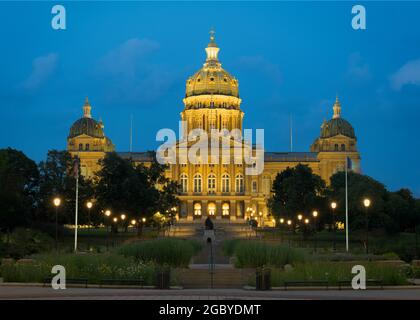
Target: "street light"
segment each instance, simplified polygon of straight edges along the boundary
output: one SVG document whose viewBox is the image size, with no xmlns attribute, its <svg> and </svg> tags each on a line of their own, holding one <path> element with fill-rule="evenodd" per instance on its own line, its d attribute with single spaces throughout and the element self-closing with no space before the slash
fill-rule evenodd
<svg viewBox="0 0 420 320">
<path fill-rule="evenodd" d="M 125 220 L 126 219 L 126 215 L 125 214 L 121 214 L 120 218 L 121 216 L 121 220 Z"/>
<path fill-rule="evenodd" d="M 57 197 L 53 199 L 53 201 L 55 208 L 55 243 L 56 251 L 58 251 L 58 207 L 59 207 L 61 203 L 61 199 Z"/>
<path fill-rule="evenodd" d="M 288 219 L 290 220 L 287 220 L 287 224 L 289 228 L 289 231 L 292 231 L 290 230 L 292 227 L 292 220 Z M 291 235 L 289 233 L 288 241 L 288 245 L 290 249 L 291 243 Z"/>
<path fill-rule="evenodd" d="M 93 205 L 94 204 L 90 201 L 89 200 L 86 204 L 86 205 L 88 209 L 88 215 L 89 227 L 91 224 L 91 218 L 90 211 Z"/>
<path fill-rule="evenodd" d="M 111 214 L 111 211 L 110 210 L 106 210 L 105 213 L 105 214 L 108 218 Z"/>
<path fill-rule="evenodd" d="M 86 204 L 86 206 L 88 209 L 88 225 L 89 223 L 88 230 L 88 235 L 89 233 L 88 240 L 88 250 L 90 250 L 90 235 L 91 219 L 91 209 L 93 205 L 94 204 L 90 201 L 89 200 Z"/>
<path fill-rule="evenodd" d="M 371 203 L 370 199 L 366 198 L 363 200 L 363 204 L 365 208 L 366 213 L 365 216 L 366 235 L 366 253 L 367 255 L 369 250 L 368 247 L 368 239 L 369 241 L 368 234 L 369 227 L 368 220 L 368 209 Z"/>
<path fill-rule="evenodd" d="M 318 251 L 317 250 L 317 236 L 316 238 L 317 226 L 316 220 L 317 218 L 319 213 L 317 212 L 319 211 L 314 210 L 312 213 L 312 215 L 314 219 L 313 218 L 314 230 L 314 252 Z"/>
<path fill-rule="evenodd" d="M 302 214 L 299 214 L 297 217 L 299 221 L 302 220 L 303 217 Z"/>
<path fill-rule="evenodd" d="M 279 221 L 280 222 L 279 229 L 280 235 L 280 239 L 281 243 L 283 241 L 282 232 L 282 225 L 284 224 L 285 220 L 284 218 L 280 218 Z"/>
<path fill-rule="evenodd" d="M 336 234 L 335 217 L 335 210 L 337 206 L 337 203 L 333 201 L 334 202 L 331 202 L 332 215 L 333 233 L 333 249 L 335 252 L 336 248 Z"/>
</svg>

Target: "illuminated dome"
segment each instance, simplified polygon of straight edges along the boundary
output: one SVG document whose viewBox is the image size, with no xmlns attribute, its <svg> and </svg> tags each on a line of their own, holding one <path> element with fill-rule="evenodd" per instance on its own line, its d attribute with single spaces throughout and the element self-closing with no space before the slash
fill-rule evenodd
<svg viewBox="0 0 420 320">
<path fill-rule="evenodd" d="M 229 73 L 221 67 L 221 64 L 218 59 L 218 52 L 220 50 L 215 42 L 214 31 L 211 31 L 210 42 L 206 48 L 207 58 L 202 68 L 187 80 L 186 85 L 186 97 L 189 97 L 201 95 L 224 95 L 239 98 L 238 85 L 238 81 Z"/>
<path fill-rule="evenodd" d="M 100 138 L 104 138 L 104 134 L 103 129 L 104 127 L 101 121 L 98 122 L 91 117 L 91 107 L 88 98 L 86 98 L 85 103 L 83 107 L 83 113 L 84 111 L 83 117 L 74 122 L 70 129 L 69 138 L 71 138 L 82 135 L 86 135 L 92 137 Z"/>
<path fill-rule="evenodd" d="M 354 139 L 356 139 L 355 133 L 353 128 L 351 124 L 346 120 L 341 117 L 341 105 L 337 97 L 335 103 L 333 107 L 334 113 L 333 118 L 328 121 L 324 121 L 321 127 L 321 133 L 320 138 L 328 138 L 333 137 L 338 135 L 342 135 Z"/>
</svg>

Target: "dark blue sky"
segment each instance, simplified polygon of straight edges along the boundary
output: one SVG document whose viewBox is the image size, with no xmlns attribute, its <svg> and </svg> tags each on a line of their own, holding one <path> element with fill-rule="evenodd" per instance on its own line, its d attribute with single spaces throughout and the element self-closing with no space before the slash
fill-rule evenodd
<svg viewBox="0 0 420 320">
<path fill-rule="evenodd" d="M 21 150 L 36 161 L 43 159 L 48 149 L 64 149 L 69 128 L 74 121 L 81 116 L 84 97 L 89 96 L 94 117 L 103 119 L 106 133 L 116 145 L 118 151 L 127 151 L 129 144 L 130 113 L 134 118 L 134 136 L 133 147 L 135 151 L 156 149 L 155 134 L 161 127 L 177 128 L 187 78 L 203 65 L 209 30 L 214 25 L 222 66 L 239 79 L 242 108 L 245 113 L 244 128 L 265 128 L 265 143 L 267 151 L 289 151 L 289 115 L 294 114 L 294 150 L 306 151 L 319 133 L 323 118 L 330 118 L 336 92 L 342 103 L 342 114 L 355 128 L 362 159 L 362 171 L 383 182 L 392 190 L 407 186 L 420 197 L 419 134 L 420 106 L 420 3 L 369 2 L 364 4 L 367 11 L 367 30 L 357 32 L 351 28 L 351 2 L 269 2 L 265 3 L 235 2 L 194 3 L 182 2 L 163 3 L 129 2 L 125 3 L 111 2 L 63 3 L 67 11 L 67 31 L 56 31 L 51 28 L 51 3 L 10 3 L 0 2 L 0 147 L 10 146 Z"/>
</svg>

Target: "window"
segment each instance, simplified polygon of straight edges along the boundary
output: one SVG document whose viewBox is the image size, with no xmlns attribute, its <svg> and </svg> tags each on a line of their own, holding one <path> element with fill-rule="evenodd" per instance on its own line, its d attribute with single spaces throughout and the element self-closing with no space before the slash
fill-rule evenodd
<svg viewBox="0 0 420 320">
<path fill-rule="evenodd" d="M 200 174 L 196 174 L 194 177 L 194 191 L 195 193 L 199 193 L 202 192 L 202 179 Z"/>
<path fill-rule="evenodd" d="M 223 203 L 222 208 L 222 216 L 225 217 L 229 216 L 229 203 Z"/>
<path fill-rule="evenodd" d="M 255 193 L 258 191 L 257 188 L 257 181 L 252 181 L 252 192 Z"/>
<path fill-rule="evenodd" d="M 243 176 L 242 174 L 238 174 L 236 177 L 235 182 L 235 186 L 236 192 L 244 192 L 244 181 Z"/>
<path fill-rule="evenodd" d="M 216 206 L 214 202 L 210 202 L 208 205 L 208 215 L 210 216 L 214 216 L 216 212 Z"/>
<path fill-rule="evenodd" d="M 229 175 L 227 174 L 223 174 L 222 179 L 222 192 L 229 192 L 229 188 L 230 182 Z"/>
<path fill-rule="evenodd" d="M 345 151 L 345 144 L 341 144 L 341 151 Z"/>
<path fill-rule="evenodd" d="M 336 151 L 338 151 L 338 144 L 335 144 L 334 149 Z"/>
<path fill-rule="evenodd" d="M 85 145 L 85 150 L 88 151 L 89 151 L 90 147 L 90 145 L 88 144 Z"/>
<path fill-rule="evenodd" d="M 181 188 L 181 192 L 186 193 L 188 190 L 188 178 L 186 174 L 184 172 L 182 175 L 181 173 L 180 180 Z"/>
<path fill-rule="evenodd" d="M 208 177 L 208 192 L 211 193 L 215 193 L 216 191 L 216 176 L 214 174 L 210 174 Z"/>
<path fill-rule="evenodd" d="M 83 149 L 83 144 L 79 144 L 79 151 L 82 151 Z"/>
<path fill-rule="evenodd" d="M 201 203 L 195 203 L 194 206 L 194 216 L 201 216 Z"/>
</svg>

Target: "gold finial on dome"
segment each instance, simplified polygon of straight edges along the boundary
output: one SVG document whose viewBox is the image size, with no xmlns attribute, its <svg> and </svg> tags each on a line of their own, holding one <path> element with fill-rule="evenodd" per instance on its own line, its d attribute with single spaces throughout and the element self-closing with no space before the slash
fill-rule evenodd
<svg viewBox="0 0 420 320">
<path fill-rule="evenodd" d="M 86 95 L 85 102 L 83 108 L 83 117 L 86 118 L 91 118 L 91 105 L 90 105 L 88 97 Z"/>
<path fill-rule="evenodd" d="M 341 114 L 341 104 L 339 100 L 338 95 L 336 95 L 336 99 L 335 103 L 333 107 L 333 113 L 334 111 L 333 118 L 333 119 L 338 118 L 340 118 Z"/>
<path fill-rule="evenodd" d="M 209 33 L 210 35 L 210 43 L 215 43 L 215 32 L 214 27 L 212 27 Z"/>
<path fill-rule="evenodd" d="M 211 28 L 210 32 L 210 41 L 206 49 L 205 48 L 207 55 L 207 61 L 212 60 L 218 61 L 218 57 L 217 56 L 220 49 L 218 48 L 216 43 L 215 42 L 215 33 L 214 28 Z"/>
</svg>

